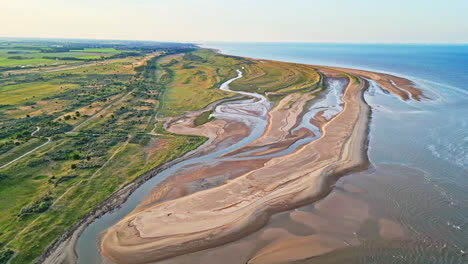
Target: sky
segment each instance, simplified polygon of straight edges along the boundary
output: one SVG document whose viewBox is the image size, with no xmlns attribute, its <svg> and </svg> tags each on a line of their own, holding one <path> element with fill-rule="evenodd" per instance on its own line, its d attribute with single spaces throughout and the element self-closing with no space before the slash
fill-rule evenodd
<svg viewBox="0 0 468 264">
<path fill-rule="evenodd" d="M 356 43 L 468 43 L 468 0 L 393 0 L 389 1 L 369 0 L 82 0 L 78 1 L 62 0 L 0 0 L 0 37 L 82 38 L 91 39 L 146 40 L 188 42 L 225 41 L 246 42 L 311 42 Z"/>
</svg>

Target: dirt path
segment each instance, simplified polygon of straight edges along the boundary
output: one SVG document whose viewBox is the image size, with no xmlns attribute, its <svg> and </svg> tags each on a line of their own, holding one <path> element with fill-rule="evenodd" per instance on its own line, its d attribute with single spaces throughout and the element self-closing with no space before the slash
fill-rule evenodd
<svg viewBox="0 0 468 264">
<path fill-rule="evenodd" d="M 1 169 L 10 165 L 24 157 L 34 152 L 40 148 L 50 143 L 51 142 L 51 138 L 50 137 L 46 137 L 47 141 L 39 146 L 25 153 L 11 161 L 1 166 L 0 165 L 0 169 Z M 35 131 L 31 133 L 31 136 L 35 136 L 33 135 L 40 130 L 40 127 L 37 127 Z"/>
<path fill-rule="evenodd" d="M 71 131 L 67 132 L 67 134 L 71 134 L 75 133 L 83 126 L 92 120 L 96 118 L 100 115 L 104 113 L 111 107 L 118 103 L 119 103 L 125 99 L 132 93 L 137 89 L 135 88 L 129 92 L 119 99 L 111 103 L 101 110 L 81 123 L 74 127 Z"/>
<path fill-rule="evenodd" d="M 80 185 L 82 182 L 90 180 L 94 178 L 115 156 L 118 153 L 128 144 L 129 140 L 129 138 L 124 144 L 118 148 L 113 153 L 99 169 L 94 172 L 92 176 L 88 179 L 83 179 L 75 183 L 71 186 L 61 195 L 57 198 L 47 210 L 40 214 L 31 222 L 11 239 L 10 242 L 5 245 L 6 248 L 12 241 L 13 241 L 17 239 L 20 235 L 29 230 L 31 226 L 33 226 L 40 217 L 50 211 L 65 195 L 69 193 L 71 189 L 75 187 Z M 36 132 L 39 130 L 35 131 Z"/>
</svg>

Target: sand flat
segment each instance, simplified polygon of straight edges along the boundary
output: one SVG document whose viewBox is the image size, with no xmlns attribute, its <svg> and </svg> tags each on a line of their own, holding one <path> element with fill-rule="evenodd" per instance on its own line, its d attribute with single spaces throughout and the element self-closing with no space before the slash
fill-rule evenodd
<svg viewBox="0 0 468 264">
<path fill-rule="evenodd" d="M 176 199 L 161 203 L 125 218 L 107 231 L 102 240 L 102 252 L 113 261 L 138 263 L 157 260 L 218 245 L 235 239 L 237 235 L 250 230 L 253 226 L 262 225 L 271 213 L 292 207 L 317 196 L 320 192 L 321 176 L 337 173 L 345 169 L 349 169 L 367 162 L 362 153 L 362 148 L 367 137 L 366 132 L 369 113 L 369 109 L 362 99 L 362 92 L 365 88 L 365 82 L 348 84 L 342 99 L 344 103 L 343 111 L 323 126 L 322 137 L 290 154 L 271 159 L 263 167 L 236 178 L 221 186 Z"/>
<path fill-rule="evenodd" d="M 212 188 L 187 192 L 187 185 L 183 187 L 179 184 L 217 177 L 244 165 L 240 163 L 224 161 L 223 163 L 195 168 L 192 173 L 181 173 L 171 179 L 172 185 L 157 187 L 149 198 L 140 207 L 107 230 L 102 239 L 101 250 L 104 256 L 117 263 L 148 263 L 218 246 L 236 240 L 253 232 L 264 226 L 273 213 L 292 209 L 319 199 L 330 190 L 329 180 L 352 171 L 365 169 L 368 165 L 367 154 L 367 138 L 370 109 L 363 98 L 363 93 L 368 85 L 365 79 L 371 79 L 403 100 L 413 99 L 418 100 L 424 96 L 410 81 L 390 75 L 356 70 L 330 67 L 326 68 L 320 67 L 323 73 L 333 77 L 342 76 L 341 72 L 355 76 L 356 80 L 349 77 L 349 81 L 342 95 L 343 107 L 339 113 L 328 120 L 318 114 L 316 118 L 321 132 L 321 137 L 298 148 L 293 152 L 255 163 L 246 171 L 224 179 L 223 184 Z M 276 107 L 268 112 L 268 124 L 263 134 L 258 139 L 226 156 L 231 156 L 244 152 L 260 149 L 253 154 L 270 153 L 276 144 L 290 145 L 287 139 L 295 136 L 291 132 L 301 115 L 309 95 L 303 97 L 293 94 L 282 99 Z M 342 246 L 342 242 L 327 236 L 315 235 L 303 237 L 295 237 L 291 235 L 277 241 L 257 252 L 249 263 L 280 263 L 317 255 L 323 254 Z M 213 142 L 225 133 L 230 133 L 224 120 L 217 120 L 201 127 L 190 127 L 190 118 L 179 122 L 169 128 L 174 132 L 179 132 L 208 135 Z M 322 220 L 309 215 L 293 214 L 291 219 L 302 223 L 307 219 L 315 221 L 317 227 Z M 397 229 L 387 222 L 381 222 L 383 234 L 388 235 L 387 229 Z M 172 198 L 163 202 L 153 203 L 161 200 L 161 193 Z M 351 212 L 350 218 L 363 220 Z M 273 147 L 265 150 L 265 146 Z"/>
</svg>

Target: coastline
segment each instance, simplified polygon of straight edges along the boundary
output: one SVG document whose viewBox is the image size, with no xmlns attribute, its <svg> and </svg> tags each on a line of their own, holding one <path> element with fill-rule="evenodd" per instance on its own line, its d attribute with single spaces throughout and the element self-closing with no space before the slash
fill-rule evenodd
<svg viewBox="0 0 468 264">
<path fill-rule="evenodd" d="M 185 155 L 160 165 L 145 173 L 130 182 L 113 194 L 100 204 L 93 209 L 82 219 L 75 224 L 48 247 L 41 256 L 36 259 L 34 263 L 76 263 L 77 257 L 75 251 L 76 242 L 81 234 L 88 225 L 105 214 L 118 208 L 126 201 L 133 191 L 134 191 L 148 180 L 154 177 L 160 172 L 178 163 L 196 156 L 194 152 L 203 147 L 205 143 L 197 149 L 193 150 Z"/>
<path fill-rule="evenodd" d="M 210 214 L 210 223 L 202 223 L 195 219 L 185 220 L 189 215 L 169 221 L 157 222 L 162 218 L 167 219 L 188 209 L 182 204 L 191 204 L 190 208 L 196 211 L 199 205 L 203 208 L 206 204 L 193 204 L 193 197 L 202 195 L 207 196 L 196 200 L 208 201 L 207 197 L 214 193 L 234 193 L 228 189 L 231 184 L 244 186 L 240 181 L 246 178 L 240 177 L 214 189 L 207 190 L 175 200 L 169 201 L 159 204 L 163 211 L 171 213 L 166 217 L 152 218 L 150 226 L 143 225 L 143 230 L 136 231 L 147 243 L 139 244 L 139 239 L 133 236 L 133 228 L 120 230 L 119 236 L 122 240 L 116 239 L 114 230 L 107 231 L 103 238 L 102 251 L 106 256 L 120 263 L 142 263 L 150 261 L 155 261 L 216 246 L 232 241 L 249 234 L 263 226 L 272 214 L 310 203 L 326 195 L 331 189 L 329 184 L 332 178 L 337 178 L 349 172 L 367 167 L 368 162 L 366 154 L 368 124 L 370 109 L 363 100 L 362 93 L 367 87 L 367 82 L 357 85 L 349 84 L 348 88 L 343 96 L 346 100 L 344 110 L 323 127 L 323 136 L 309 145 L 319 145 L 319 149 L 328 146 L 327 140 L 321 145 L 325 138 L 332 139 L 342 131 L 348 131 L 341 126 L 333 126 L 332 123 L 344 121 L 351 116 L 355 116 L 352 122 L 346 122 L 353 132 L 345 136 L 343 150 L 339 145 L 337 151 L 341 154 L 339 159 L 335 160 L 334 150 L 330 157 L 333 161 L 326 162 L 327 158 L 317 160 L 318 167 L 312 166 L 308 175 L 297 175 L 274 183 L 276 178 L 272 179 L 273 184 L 266 183 L 265 197 L 259 210 L 246 207 L 232 209 L 235 205 L 214 210 L 227 211 L 225 215 L 218 213 Z M 121 226 L 127 226 L 131 222 L 130 226 L 138 226 L 146 220 L 140 219 L 133 221 L 135 215 L 131 214 L 121 221 Z M 171 237 L 170 233 L 176 231 L 149 231 L 154 230 L 154 226 L 168 226 L 170 230 L 173 223 L 177 225 L 177 230 L 185 230 L 176 232 L 177 237 Z M 306 146 L 289 155 L 302 156 L 308 156 L 303 152 Z M 151 208 L 151 214 L 158 210 L 158 206 Z M 177 205 L 183 207 L 179 213 Z M 176 206 L 169 207 L 172 201 Z M 272 168 L 277 165 L 272 161 Z M 163 245 L 170 240 L 170 245 Z M 283 197 L 279 201 L 276 197 Z M 273 196 L 268 198 L 269 193 Z M 148 251 L 152 253 L 143 254 Z M 181 200 L 181 204 L 176 204 Z"/>
<path fill-rule="evenodd" d="M 77 259 L 75 248 L 78 238 L 87 226 L 107 213 L 111 212 L 120 207 L 128 199 L 131 194 L 143 184 L 163 171 L 178 163 L 203 155 L 204 152 L 209 152 L 213 147 L 211 144 L 215 138 L 212 134 L 202 145 L 180 157 L 162 164 L 144 173 L 128 183 L 110 196 L 100 204 L 94 208 L 79 221 L 63 234 L 46 249 L 41 256 L 36 259 L 34 263 L 76 263 Z M 219 100 L 210 104 L 204 108 L 194 112 L 202 112 L 215 107 L 216 105 L 229 100 L 238 100 L 235 98 L 228 98 Z M 172 119 L 177 119 L 177 116 Z"/>
<path fill-rule="evenodd" d="M 209 140 L 197 149 L 190 152 L 181 157 L 157 167 L 137 178 L 115 193 L 94 209 L 50 246 L 47 250 L 40 258 L 36 260 L 36 263 L 56 263 L 61 261 L 68 261 L 75 262 L 76 260 L 74 249 L 74 244 L 83 230 L 93 221 L 106 213 L 119 207 L 127 199 L 130 194 L 142 184 L 159 173 L 161 171 L 181 161 L 195 157 L 197 153 L 201 152 L 210 140 Z M 333 184 L 339 177 L 352 171 L 365 169 L 368 163 L 366 152 L 367 148 L 370 112 L 370 108 L 365 102 L 363 96 L 363 89 L 358 94 L 360 107 L 364 107 L 365 116 L 360 117 L 361 121 L 355 123 L 352 130 L 359 130 L 360 137 L 352 139 L 355 141 L 359 141 L 362 148 L 356 148 L 355 144 L 350 143 L 343 152 L 344 160 L 350 159 L 350 153 L 358 154 L 359 162 L 350 166 L 344 166 L 330 167 L 317 178 L 317 184 L 312 191 L 314 194 L 312 198 L 307 195 L 307 199 L 298 202 L 290 207 L 282 205 L 278 208 L 272 208 L 267 215 L 261 215 L 257 218 L 259 225 L 251 225 L 243 231 L 238 233 L 240 237 L 259 229 L 262 221 L 266 221 L 270 215 L 278 211 L 284 210 L 313 202 L 327 195 L 330 191 Z M 353 70 L 349 69 L 332 67 L 325 67 L 329 69 L 346 70 Z M 235 240 L 235 237 L 231 237 L 230 240 Z M 225 240 L 218 243 L 225 243 Z M 359 149 L 358 153 L 355 149 Z"/>
</svg>

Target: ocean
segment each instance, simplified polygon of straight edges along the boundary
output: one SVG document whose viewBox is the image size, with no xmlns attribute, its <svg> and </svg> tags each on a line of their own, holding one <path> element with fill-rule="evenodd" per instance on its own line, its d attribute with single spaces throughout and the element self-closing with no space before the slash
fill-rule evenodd
<svg viewBox="0 0 468 264">
<path fill-rule="evenodd" d="M 343 241 L 347 246 L 303 263 L 468 263 L 468 45 L 384 45 L 281 43 L 203 43 L 203 47 L 218 49 L 224 54 L 308 64 L 348 67 L 389 73 L 413 80 L 430 100 L 404 102 L 372 84 L 365 94 L 365 99 L 372 108 L 368 154 L 371 164 L 368 170 L 347 175 L 339 179 L 331 193 L 319 202 L 293 210 L 302 214 L 313 214 L 315 218 L 325 219 L 327 225 L 311 234 L 309 229 L 304 227 L 307 223 L 299 224 L 290 219 L 291 212 L 285 212 L 274 215 L 267 226 L 241 240 L 256 240 L 266 228 L 284 227 L 297 235 L 314 235 L 325 233 Z M 79 263 L 102 263 L 97 243 L 98 234 L 125 216 L 163 179 L 185 164 L 197 162 L 196 158 L 176 165 L 160 173 L 138 188 L 120 208 L 106 214 L 87 227 L 81 235 L 75 248 Z M 206 159 L 216 156 L 215 153 L 201 158 Z M 357 230 L 353 231 L 349 227 L 357 224 Z M 230 248 L 228 244 L 212 250 L 225 247 Z"/>
<path fill-rule="evenodd" d="M 375 44 L 328 44 L 294 43 L 203 43 L 202 47 L 218 49 L 223 54 L 308 64 L 347 67 L 388 73 L 407 78 L 415 82 L 429 98 L 420 102 L 404 102 L 376 87 L 372 87 L 364 94 L 373 111 L 370 127 L 369 158 L 372 164 L 368 171 L 346 175 L 338 181 L 332 194 L 340 194 L 347 199 L 337 200 L 343 203 L 349 198 L 365 203 L 370 214 L 356 236 L 362 242 L 357 246 L 351 246 L 344 250 L 328 254 L 308 263 L 424 263 L 468 263 L 468 45 Z M 389 219 L 397 224 L 404 234 L 400 237 L 382 238 L 377 227 L 382 219 Z M 345 191 L 349 184 L 363 190 L 357 193 Z M 337 211 L 333 216 L 346 218 Z M 298 210 L 315 210 L 309 206 Z"/>
</svg>

